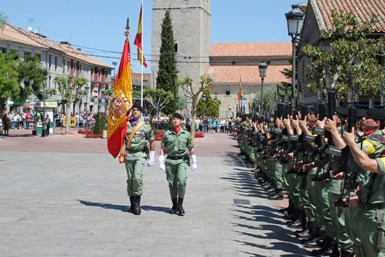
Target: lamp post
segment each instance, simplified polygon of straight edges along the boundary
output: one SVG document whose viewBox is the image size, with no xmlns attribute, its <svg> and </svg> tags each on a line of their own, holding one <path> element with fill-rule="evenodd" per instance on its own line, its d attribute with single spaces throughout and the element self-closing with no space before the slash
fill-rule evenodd
<svg viewBox="0 0 385 257">
<path fill-rule="evenodd" d="M 203 132 L 207 132 L 207 127 L 205 127 L 209 125 L 208 124 L 205 118 L 205 113 L 204 115 L 205 110 L 205 106 L 207 98 L 205 93 L 204 95 L 203 93 L 202 97 L 202 101 L 204 102 L 203 106 L 203 110 L 202 114 L 203 118 Z"/>
<path fill-rule="evenodd" d="M 116 78 L 116 68 L 117 62 L 113 61 L 112 63 L 114 67 L 114 85 L 112 86 L 115 86 L 116 80 L 115 82 Z"/>
<path fill-rule="evenodd" d="M 303 23 L 304 14 L 303 11 L 298 7 L 300 6 L 295 4 L 291 6 L 292 8 L 289 12 L 285 14 L 287 20 L 288 30 L 288 35 L 291 36 L 292 40 L 292 93 L 291 95 L 293 108 L 294 106 L 294 93 L 295 87 L 296 65 L 296 45 L 299 38 Z"/>
<path fill-rule="evenodd" d="M 264 61 L 262 62 L 258 65 L 259 69 L 259 74 L 261 78 L 261 109 L 263 112 L 263 93 L 264 79 L 266 76 L 266 72 L 268 65 L 268 63 Z"/>
<path fill-rule="evenodd" d="M 42 127 L 42 135 L 40 136 L 44 137 L 46 133 L 44 132 L 46 132 L 44 128 L 46 127 L 47 129 L 47 125 L 45 124 L 46 108 L 46 91 L 47 83 L 47 79 L 43 80 L 43 90 L 44 88 L 43 95 L 43 110 Z"/>
</svg>

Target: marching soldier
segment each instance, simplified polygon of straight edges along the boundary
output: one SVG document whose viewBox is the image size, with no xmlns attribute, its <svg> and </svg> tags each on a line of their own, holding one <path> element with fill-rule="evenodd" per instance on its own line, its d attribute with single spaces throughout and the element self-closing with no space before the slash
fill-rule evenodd
<svg viewBox="0 0 385 257">
<path fill-rule="evenodd" d="M 184 216 L 185 212 L 183 207 L 183 203 L 186 190 L 187 172 L 188 168 L 190 165 L 190 157 L 191 159 L 191 167 L 193 171 L 197 169 L 197 161 L 193 141 L 189 132 L 185 130 L 180 126 L 183 119 L 182 115 L 178 113 L 174 113 L 171 120 L 172 130 L 168 130 L 165 132 L 161 142 L 161 146 L 159 160 L 160 169 L 166 172 L 166 174 L 169 185 L 170 194 L 172 202 L 172 207 L 169 214 L 176 214 L 180 216 Z"/>
<path fill-rule="evenodd" d="M 155 140 L 152 128 L 148 122 L 144 121 L 142 114 L 143 109 L 141 105 L 136 102 L 131 109 L 132 117 L 127 123 L 127 132 L 125 138 L 125 143 L 120 151 L 120 158 L 122 158 L 121 162 L 125 162 L 125 165 L 128 179 L 127 180 L 127 191 L 131 201 L 130 212 L 136 215 L 140 215 L 141 211 L 140 206 L 141 196 L 143 192 L 143 170 L 149 153 L 148 167 L 154 165 L 155 147 Z M 148 146 L 148 141 L 149 143 L 149 149 Z"/>
</svg>

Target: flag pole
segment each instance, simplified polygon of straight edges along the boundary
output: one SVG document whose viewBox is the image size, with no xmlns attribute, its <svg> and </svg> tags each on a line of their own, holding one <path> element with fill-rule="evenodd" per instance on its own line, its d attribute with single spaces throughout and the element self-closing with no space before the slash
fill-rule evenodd
<svg viewBox="0 0 385 257">
<path fill-rule="evenodd" d="M 143 62 L 143 64 L 141 64 L 141 105 L 143 108 L 143 80 L 144 66 L 143 68 L 144 61 Z M 141 21 L 142 23 L 141 40 L 142 44 L 142 59 L 143 61 L 144 59 L 143 54 L 144 51 L 143 50 L 143 20 L 144 20 L 143 17 L 143 0 L 142 1 L 141 5 L 142 15 Z"/>
</svg>

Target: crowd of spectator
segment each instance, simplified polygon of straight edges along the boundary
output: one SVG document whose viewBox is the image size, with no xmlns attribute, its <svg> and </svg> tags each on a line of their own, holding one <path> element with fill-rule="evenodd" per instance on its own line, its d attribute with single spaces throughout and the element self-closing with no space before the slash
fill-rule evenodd
<svg viewBox="0 0 385 257">
<path fill-rule="evenodd" d="M 232 118 L 226 118 L 204 117 L 197 117 L 195 120 L 195 131 L 203 132 L 205 133 L 209 132 L 218 133 L 230 133 L 233 122 Z M 152 119 L 153 127 L 157 129 L 163 130 L 167 129 L 169 122 L 169 118 L 166 116 L 154 116 Z M 184 120 L 184 125 L 187 130 L 191 130 L 192 122 L 191 117 L 185 115 Z"/>
<path fill-rule="evenodd" d="M 37 121 L 42 122 L 43 120 L 43 114 L 32 110 L 27 110 L 20 113 L 16 111 L 11 111 L 5 114 L 0 118 L 0 122 L 4 135 L 5 129 L 29 129 L 35 126 Z M 199 117 L 195 118 L 195 131 L 206 133 L 210 132 L 217 133 L 230 133 L 233 122 L 232 118 Z M 96 114 L 91 111 L 84 111 L 74 114 L 70 114 L 71 123 L 75 122 L 75 127 L 86 129 L 92 129 L 95 123 Z M 169 123 L 169 117 L 165 115 L 156 115 L 151 118 L 145 115 L 145 119 L 150 119 L 154 128 L 158 130 L 164 130 L 168 129 Z M 65 123 L 62 121 L 66 119 L 66 113 L 55 111 L 53 115 L 53 122 L 55 123 L 55 127 L 65 127 Z M 184 116 L 184 126 L 187 130 L 191 131 L 192 121 L 190 116 Z M 104 120 L 107 122 L 107 115 Z"/>
</svg>

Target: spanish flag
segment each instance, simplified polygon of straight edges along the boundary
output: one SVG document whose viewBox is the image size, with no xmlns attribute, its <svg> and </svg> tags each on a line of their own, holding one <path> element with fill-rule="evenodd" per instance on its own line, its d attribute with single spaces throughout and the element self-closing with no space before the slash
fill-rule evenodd
<svg viewBox="0 0 385 257">
<path fill-rule="evenodd" d="M 128 113 L 132 106 L 132 83 L 130 59 L 130 51 L 129 40 L 126 38 L 123 51 L 117 76 L 115 85 L 114 90 L 111 96 L 108 108 L 108 122 L 107 145 L 109 153 L 115 158 L 119 155 L 120 148 L 123 146 L 125 134 L 126 134 L 127 126 Z"/>
<path fill-rule="evenodd" d="M 241 107 L 241 102 L 243 95 L 241 81 L 241 77 L 240 80 L 238 92 L 238 107 Z"/>
<path fill-rule="evenodd" d="M 143 49 L 142 44 L 142 6 L 141 6 L 139 19 L 138 26 L 138 30 L 135 38 L 134 45 L 138 46 L 137 47 L 137 51 L 138 59 L 141 65 L 143 65 L 146 69 L 147 65 L 147 64 L 143 55 L 142 50 Z"/>
</svg>

